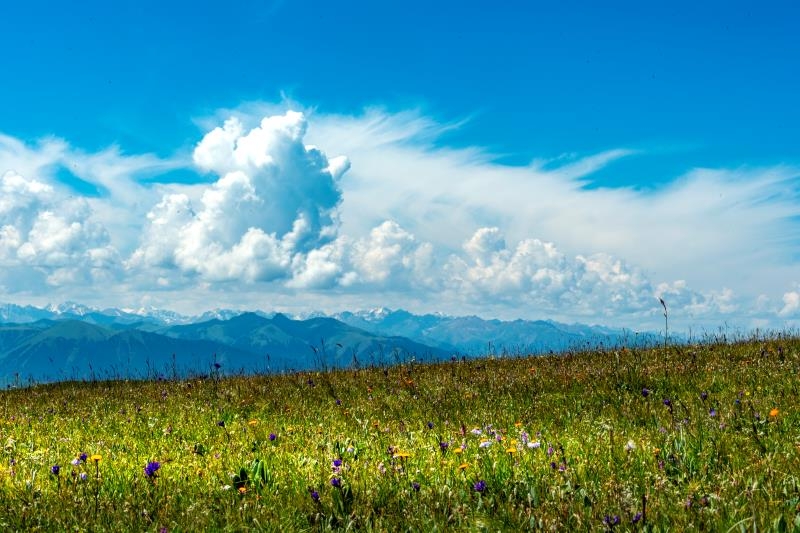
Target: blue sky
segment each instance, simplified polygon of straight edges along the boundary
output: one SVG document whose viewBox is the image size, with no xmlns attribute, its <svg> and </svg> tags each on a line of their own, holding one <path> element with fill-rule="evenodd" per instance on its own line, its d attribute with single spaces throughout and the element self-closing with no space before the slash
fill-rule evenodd
<svg viewBox="0 0 800 533">
<path fill-rule="evenodd" d="M 341 309 L 379 305 L 503 317 L 544 317 L 634 326 L 652 323 L 658 315 L 656 294 L 674 302 L 687 323 L 737 322 L 744 327 L 793 324 L 800 310 L 798 265 L 800 136 L 798 6 L 789 2 L 658 2 L 506 2 L 500 7 L 481 2 L 284 2 L 82 2 L 77 5 L 33 1 L 0 7 L 0 103 L 0 175 L 11 170 L 24 181 L 6 179 L 9 198 L 0 224 L 17 232 L 5 234 L 3 289 L 7 301 L 83 298 L 86 288 L 112 282 L 117 289 L 94 299 L 101 305 L 207 308 L 210 294 L 227 306 Z M 291 108 L 304 115 L 270 123 L 299 146 L 316 145 L 328 161 L 345 155 L 350 164 L 320 178 L 313 164 L 287 160 L 281 168 L 305 168 L 312 174 L 277 178 L 250 160 L 247 168 L 211 159 L 198 148 L 207 135 L 234 115 L 239 121 L 238 138 L 246 137 L 267 116 L 281 117 Z M 206 190 L 225 191 L 234 210 L 249 193 L 267 210 L 292 209 L 286 216 L 243 218 L 224 239 L 197 229 L 219 205 L 202 202 Z M 248 251 L 249 261 L 274 264 L 270 269 L 217 271 L 187 261 L 179 252 L 191 236 L 218 260 L 243 251 L 250 227 L 275 240 Z M 158 219 L 156 206 L 179 194 L 196 219 Z M 184 229 L 160 244 L 173 255 L 151 254 L 157 219 Z M 314 238 L 289 243 L 287 226 L 307 215 Z M 44 228 L 73 228 L 71 236 L 39 243 Z M 251 181 L 231 190 L 230 172 L 244 172 Z M 282 251 L 265 261 L 264 246 Z M 265 133 L 261 150 L 278 142 Z M 33 181 L 53 190 L 34 194 Z"/>
</svg>

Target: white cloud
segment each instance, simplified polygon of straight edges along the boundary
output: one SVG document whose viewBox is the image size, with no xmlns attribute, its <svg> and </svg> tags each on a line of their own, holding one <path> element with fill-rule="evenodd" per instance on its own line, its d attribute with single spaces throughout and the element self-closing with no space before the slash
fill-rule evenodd
<svg viewBox="0 0 800 533">
<path fill-rule="evenodd" d="M 295 254 L 311 253 L 312 271 L 304 270 L 307 283 L 320 284 L 318 271 L 323 253 L 316 250 L 335 239 L 339 204 L 341 200 L 337 179 L 347 170 L 348 164 L 344 158 L 329 159 L 317 148 L 303 144 L 307 123 L 303 114 L 289 111 L 283 115 L 267 117 L 249 131 L 236 119 L 230 119 L 206 135 L 198 144 L 194 153 L 194 161 L 201 169 L 219 174 L 219 179 L 210 186 L 203 189 L 196 208 L 187 195 L 176 193 L 166 194 L 147 216 L 149 223 L 139 247 L 133 254 L 130 265 L 134 267 L 173 267 L 184 273 L 193 274 L 208 282 L 231 281 L 254 282 L 290 278 Z"/>
<path fill-rule="evenodd" d="M 783 306 L 778 314 L 782 317 L 787 317 L 796 315 L 800 309 L 800 292 L 796 291 L 788 291 L 782 296 Z"/>
<path fill-rule="evenodd" d="M 116 251 L 110 244 L 108 234 L 102 224 L 93 219 L 93 214 L 85 198 L 67 198 L 52 186 L 33 179 L 29 179 L 12 172 L 7 172 L 0 179 L 0 188 L 3 194 L 0 200 L 0 258 L 6 266 L 16 267 L 25 265 L 31 267 L 30 275 L 42 274 L 49 285 L 81 284 L 90 282 L 100 277 L 106 278 L 115 274 L 119 262 Z"/>
<path fill-rule="evenodd" d="M 108 298 L 151 298 L 151 292 L 202 307 L 211 295 L 230 299 L 232 307 L 262 306 L 265 298 L 304 310 L 313 307 L 413 306 L 414 310 L 497 316 L 593 321 L 632 326 L 659 325 L 658 296 L 668 301 L 671 321 L 715 323 L 738 319 L 760 324 L 798 317 L 797 277 L 793 254 L 800 236 L 797 167 L 694 169 L 658 189 L 592 188 L 592 174 L 624 157 L 647 157 L 623 148 L 518 166 L 505 165 L 481 147 L 454 148 L 443 145 L 442 135 L 462 124 L 440 123 L 413 110 L 394 113 L 374 108 L 353 116 L 276 111 L 276 106 L 250 105 L 216 121 L 189 156 L 162 159 L 149 154 L 127 154 L 115 146 L 97 153 L 85 153 L 58 139 L 46 139 L 33 146 L 0 134 L 0 168 L 17 170 L 4 176 L 0 201 L 0 256 L 5 267 L 0 283 L 7 291 L 26 290 L 48 283 L 64 290 L 127 270 Z M 160 175 L 157 185 L 140 178 L 191 165 L 206 174 L 190 186 Z M 85 198 L 59 176 L 63 168 L 98 190 Z"/>
</svg>

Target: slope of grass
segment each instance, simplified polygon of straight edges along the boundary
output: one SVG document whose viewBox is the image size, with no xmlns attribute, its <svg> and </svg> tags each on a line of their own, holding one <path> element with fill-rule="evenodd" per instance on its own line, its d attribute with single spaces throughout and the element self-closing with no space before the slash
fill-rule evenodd
<svg viewBox="0 0 800 533">
<path fill-rule="evenodd" d="M 719 531 L 800 529 L 800 341 L 789 337 L 740 343 L 584 353 L 552 357 L 485 360 L 278 376 L 222 377 L 184 381 L 66 383 L 0 392 L 0 529 L 5 530 L 180 531 L 217 530 L 318 530 L 331 529 L 442 531 L 516 530 Z"/>
</svg>

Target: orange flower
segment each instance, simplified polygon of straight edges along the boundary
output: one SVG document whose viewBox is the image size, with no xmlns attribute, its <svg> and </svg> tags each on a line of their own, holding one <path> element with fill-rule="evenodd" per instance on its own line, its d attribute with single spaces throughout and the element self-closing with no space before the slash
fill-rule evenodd
<svg viewBox="0 0 800 533">
<path fill-rule="evenodd" d="M 241 487 L 239 487 L 238 492 L 243 495 L 246 494 L 247 490 L 247 488 L 243 486 Z"/>
<path fill-rule="evenodd" d="M 469 464 L 467 463 L 463 463 L 458 466 L 458 470 L 462 470 L 462 471 L 468 468 Z"/>
<path fill-rule="evenodd" d="M 773 408 L 769 413 L 770 417 L 775 418 L 777 417 L 779 413 L 779 409 L 777 408 Z"/>
<path fill-rule="evenodd" d="M 256 426 L 258 423 L 258 421 L 254 419 L 248 422 L 248 425 L 252 427 L 252 426 Z"/>
</svg>

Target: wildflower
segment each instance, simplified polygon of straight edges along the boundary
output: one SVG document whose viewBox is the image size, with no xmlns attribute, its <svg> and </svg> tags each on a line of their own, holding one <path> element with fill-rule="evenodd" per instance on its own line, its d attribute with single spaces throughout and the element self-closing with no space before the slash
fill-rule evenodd
<svg viewBox="0 0 800 533">
<path fill-rule="evenodd" d="M 86 481 L 88 477 L 88 474 L 85 472 L 81 472 L 79 475 L 80 480 L 82 481 Z"/>
<path fill-rule="evenodd" d="M 779 413 L 779 409 L 778 408 L 774 408 L 770 410 L 769 415 L 771 418 L 775 418 L 777 417 Z"/>
<path fill-rule="evenodd" d="M 342 482 L 341 478 L 336 477 L 332 477 L 334 478 L 331 478 L 330 483 L 333 487 L 340 488 L 341 488 L 342 484 Z"/>
<path fill-rule="evenodd" d="M 269 440 L 271 441 L 275 441 L 277 437 L 278 436 L 274 433 L 270 433 L 269 436 Z"/>
<path fill-rule="evenodd" d="M 51 474 L 55 476 L 58 476 L 60 472 L 60 466 L 57 464 L 56 464 L 52 466 L 50 470 Z"/>
<path fill-rule="evenodd" d="M 554 454 L 554 450 L 552 446 L 553 445 L 548 445 L 547 451 L 547 455 L 550 456 L 551 456 Z"/>
<path fill-rule="evenodd" d="M 487 440 L 484 440 L 479 444 L 479 448 L 486 448 L 492 445 L 492 441 Z"/>
<path fill-rule="evenodd" d="M 479 428 L 475 428 L 471 430 L 471 432 L 472 434 L 477 436 L 482 434 L 482 432 Z"/>
<path fill-rule="evenodd" d="M 463 452 L 464 450 L 462 446 L 461 448 L 460 446 L 453 449 L 453 453 L 458 454 L 464 453 Z"/>
<path fill-rule="evenodd" d="M 664 400 L 663 398 L 663 405 L 665 405 L 667 407 L 672 407 L 672 403 L 670 399 L 669 398 L 665 398 Z"/>
<path fill-rule="evenodd" d="M 484 480 L 479 480 L 479 481 L 473 484 L 473 488 L 476 492 L 483 493 L 486 489 L 486 484 Z"/>
<path fill-rule="evenodd" d="M 78 458 L 80 462 L 85 463 L 87 459 L 87 455 L 85 452 L 81 452 Z"/>
<path fill-rule="evenodd" d="M 644 389 L 643 387 L 641 393 L 643 397 L 647 397 L 650 393 L 651 391 L 647 388 L 645 387 Z"/>
<path fill-rule="evenodd" d="M 242 486 L 238 488 L 238 493 L 241 495 L 243 495 L 247 493 L 247 488 L 244 486 Z"/>
<path fill-rule="evenodd" d="M 704 401 L 707 399 L 708 395 L 709 394 L 705 391 L 702 391 L 700 395 L 701 400 Z"/>
<path fill-rule="evenodd" d="M 386 473 L 386 469 L 382 461 L 378 465 L 378 469 L 381 474 L 385 474 Z"/>
<path fill-rule="evenodd" d="M 102 456 L 98 454 L 95 454 L 91 456 L 91 461 L 95 463 L 100 463 L 98 462 L 102 461 Z"/>
<path fill-rule="evenodd" d="M 517 452 L 517 449 L 514 447 L 510 447 L 506 449 L 506 453 L 508 453 L 512 455 Z"/>
<path fill-rule="evenodd" d="M 635 524 L 636 524 L 641 520 L 643 516 L 641 512 L 639 512 L 635 514 L 635 515 L 632 519 L 632 523 Z"/>
<path fill-rule="evenodd" d="M 224 428 L 225 427 L 225 423 L 224 420 L 221 420 L 217 422 L 217 426 Z"/>
<path fill-rule="evenodd" d="M 72 460 L 71 463 L 73 466 L 77 466 L 80 465 L 80 460 L 77 458 L 76 458 Z"/>
<path fill-rule="evenodd" d="M 430 422 L 427 422 L 427 425 L 428 429 L 433 429 L 434 425 L 432 421 L 428 421 Z"/>
<path fill-rule="evenodd" d="M 335 402 L 337 406 L 341 406 L 342 403 L 340 399 L 337 398 L 335 401 Z"/>
<path fill-rule="evenodd" d="M 160 469 L 161 466 L 159 462 L 155 461 L 152 461 L 147 463 L 147 464 L 144 468 L 144 473 L 148 478 L 152 478 L 156 476 L 156 472 Z"/>
<path fill-rule="evenodd" d="M 420 485 L 418 482 L 414 481 L 411 485 L 413 490 L 417 492 L 420 490 Z"/>
<path fill-rule="evenodd" d="M 537 449 L 541 447 L 541 442 L 539 441 L 533 441 L 527 443 L 528 448 L 535 449 Z"/>
<path fill-rule="evenodd" d="M 555 470 L 557 468 L 557 464 L 554 462 L 552 462 L 550 463 L 551 469 Z"/>
<path fill-rule="evenodd" d="M 254 419 L 248 422 L 248 425 L 252 427 L 256 426 L 258 423 L 258 421 Z"/>
<path fill-rule="evenodd" d="M 628 453 L 636 448 L 636 446 L 633 440 L 628 440 L 628 441 L 625 446 L 625 449 Z"/>
<path fill-rule="evenodd" d="M 469 464 L 465 462 L 465 463 L 460 464 L 457 468 L 458 470 L 462 471 L 469 467 Z"/>
<path fill-rule="evenodd" d="M 444 452 L 448 449 L 449 445 L 449 442 L 445 441 L 440 441 L 439 444 L 440 449 L 443 453 Z"/>
<path fill-rule="evenodd" d="M 717 413 L 716 409 L 712 407 L 709 412 L 709 416 L 711 417 L 715 417 L 717 414 Z"/>
<path fill-rule="evenodd" d="M 395 459 L 399 459 L 403 460 L 409 458 L 410 454 L 406 452 L 402 451 L 397 451 L 392 457 Z"/>
<path fill-rule="evenodd" d="M 313 489 L 309 489 L 310 495 L 310 496 L 314 502 L 319 502 L 320 498 L 319 492 Z"/>
<path fill-rule="evenodd" d="M 612 516 L 606 515 L 603 520 L 603 523 L 608 526 L 612 527 L 620 524 L 620 517 L 617 515 Z"/>
</svg>

